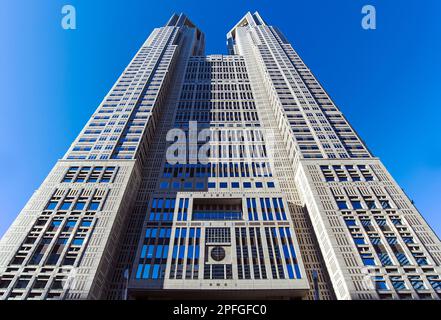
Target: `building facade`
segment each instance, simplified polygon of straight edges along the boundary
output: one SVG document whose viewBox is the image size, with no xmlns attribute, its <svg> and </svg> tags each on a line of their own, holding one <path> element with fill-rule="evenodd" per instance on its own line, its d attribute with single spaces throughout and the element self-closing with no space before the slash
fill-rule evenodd
<svg viewBox="0 0 441 320">
<path fill-rule="evenodd" d="M 154 30 L 109 92 L 63 158 L 58 162 L 0 241 L 0 298 L 5 299 L 150 299 L 201 298 L 319 299 L 441 299 L 441 242 L 382 164 L 369 150 L 280 31 L 266 24 L 258 13 L 248 13 L 227 35 L 228 55 L 204 55 L 205 35 L 184 15 L 173 15 L 165 26 Z"/>
</svg>

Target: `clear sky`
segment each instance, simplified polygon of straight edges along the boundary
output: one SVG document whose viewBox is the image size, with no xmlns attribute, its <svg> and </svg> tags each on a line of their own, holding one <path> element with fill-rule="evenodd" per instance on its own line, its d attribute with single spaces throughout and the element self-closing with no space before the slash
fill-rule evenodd
<svg viewBox="0 0 441 320">
<path fill-rule="evenodd" d="M 280 28 L 375 155 L 381 158 L 388 169 L 437 233 L 441 235 L 441 220 L 439 198 L 441 194 L 441 153 L 440 132 L 441 110 L 440 106 L 441 80 L 441 0 L 424 0 L 416 1 L 327 0 L 203 1 L 179 0 L 140 1 L 130 0 L 119 1 L 60 0 L 46 1 L 0 0 L 0 137 L 3 142 L 0 151 L 0 235 L 2 235 L 49 172 L 57 159 L 61 158 L 109 89 L 154 27 L 163 26 L 173 12 L 185 12 L 207 36 L 207 53 L 226 53 L 225 34 L 248 11 L 258 10 L 266 21 Z M 377 13 L 377 29 L 369 31 L 361 29 L 361 7 L 366 4 L 376 5 Z M 77 12 L 77 30 L 65 30 L 61 28 L 61 7 L 66 4 L 74 5 Z"/>
</svg>

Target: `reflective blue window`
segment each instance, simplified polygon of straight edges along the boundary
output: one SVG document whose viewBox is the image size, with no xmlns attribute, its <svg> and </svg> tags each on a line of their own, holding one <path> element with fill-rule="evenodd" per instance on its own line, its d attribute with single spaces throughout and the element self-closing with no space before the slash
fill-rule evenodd
<svg viewBox="0 0 441 320">
<path fill-rule="evenodd" d="M 145 257 L 149 259 L 152 258 L 153 258 L 153 253 L 155 246 L 153 245 L 148 245 L 146 249 Z"/>
<path fill-rule="evenodd" d="M 340 210 L 344 209 L 348 209 L 347 203 L 344 201 L 337 201 L 337 205 Z"/>
<path fill-rule="evenodd" d="M 251 182 L 244 182 L 243 185 L 244 188 L 251 188 Z"/>
<path fill-rule="evenodd" d="M 375 281 L 375 285 L 377 290 L 389 290 L 389 288 L 388 288 L 386 283 L 383 279 L 383 281 Z"/>
<path fill-rule="evenodd" d="M 383 200 L 382 202 L 381 200 L 381 205 L 383 209 L 387 209 L 391 208 L 389 201 L 385 200 Z"/>
<path fill-rule="evenodd" d="M 82 245 L 84 241 L 84 238 L 74 238 L 73 242 L 71 243 L 74 245 Z"/>
<path fill-rule="evenodd" d="M 145 265 L 144 268 L 144 270 L 142 278 L 146 279 L 149 278 L 150 269 L 150 265 Z"/>
<path fill-rule="evenodd" d="M 369 255 L 363 254 L 361 254 L 362 260 L 365 266 L 372 266 L 376 265 L 374 258 Z"/>
<path fill-rule="evenodd" d="M 83 202 L 77 202 L 75 205 L 74 210 L 83 210 L 85 208 L 85 204 L 87 203 Z"/>
<path fill-rule="evenodd" d="M 153 266 L 152 279 L 157 279 L 159 278 L 159 274 L 160 266 L 159 264 L 156 264 Z"/>
<path fill-rule="evenodd" d="M 355 244 L 360 245 L 366 244 L 363 238 L 354 238 L 354 240 Z"/>
<path fill-rule="evenodd" d="M 391 280 L 393 286 L 395 290 L 403 290 L 407 289 L 407 288 L 404 281 L 402 280 L 393 280 L 392 278 L 392 282 Z"/>
<path fill-rule="evenodd" d="M 196 189 L 203 189 L 204 187 L 204 183 L 202 182 L 197 182 L 196 185 Z"/>
<path fill-rule="evenodd" d="M 352 204 L 354 210 L 362 209 L 362 206 L 360 201 L 351 201 L 351 205 Z"/>
<path fill-rule="evenodd" d="M 156 248 L 156 252 L 155 257 L 158 259 L 162 257 L 162 252 L 163 246 L 159 244 L 158 244 Z"/>
<path fill-rule="evenodd" d="M 90 227 L 92 222 L 92 221 L 87 220 L 83 220 L 81 223 L 81 227 Z"/>
<path fill-rule="evenodd" d="M 97 202 L 91 202 L 89 205 L 89 209 L 87 210 L 98 210 L 99 204 L 101 203 Z"/>
<path fill-rule="evenodd" d="M 176 189 L 180 189 L 180 182 L 174 181 L 173 184 L 173 188 Z"/>
<path fill-rule="evenodd" d="M 187 189 L 191 189 L 192 187 L 192 182 L 185 182 L 184 184 L 184 188 Z"/>
<path fill-rule="evenodd" d="M 60 210 L 68 210 L 70 207 L 72 203 L 73 202 L 63 202 L 63 203 L 59 209 Z"/>
<path fill-rule="evenodd" d="M 143 264 L 139 264 L 137 269 L 136 276 L 137 279 L 140 279 L 142 274 Z"/>
</svg>

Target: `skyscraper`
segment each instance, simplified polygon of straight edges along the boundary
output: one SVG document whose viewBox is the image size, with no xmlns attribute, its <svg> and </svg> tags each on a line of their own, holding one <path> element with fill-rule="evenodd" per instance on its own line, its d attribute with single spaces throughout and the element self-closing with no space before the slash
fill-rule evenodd
<svg viewBox="0 0 441 320">
<path fill-rule="evenodd" d="M 34 194 L 0 242 L 0 298 L 5 299 L 125 299 L 172 298 L 365 299 L 440 299 L 441 242 L 378 159 L 374 157 L 279 30 L 266 24 L 258 13 L 248 13 L 227 35 L 228 55 L 204 55 L 204 34 L 184 15 L 173 15 L 165 26 L 154 30 L 109 92 L 63 158 L 59 160 L 39 189 Z"/>
</svg>

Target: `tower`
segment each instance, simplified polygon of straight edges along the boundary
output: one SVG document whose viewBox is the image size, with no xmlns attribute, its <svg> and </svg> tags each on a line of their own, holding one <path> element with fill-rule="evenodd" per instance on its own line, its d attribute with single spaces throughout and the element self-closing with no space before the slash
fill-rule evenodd
<svg viewBox="0 0 441 320">
<path fill-rule="evenodd" d="M 194 298 L 335 299 L 440 298 L 440 241 L 378 159 L 374 157 L 279 30 L 266 24 L 257 12 L 246 14 L 227 35 L 228 55 L 204 55 L 204 34 L 184 15 L 173 15 L 165 26 L 154 30 L 117 81 L 65 155 L 55 166 L 0 242 L 0 297 L 4 299 L 97 299 Z"/>
</svg>

